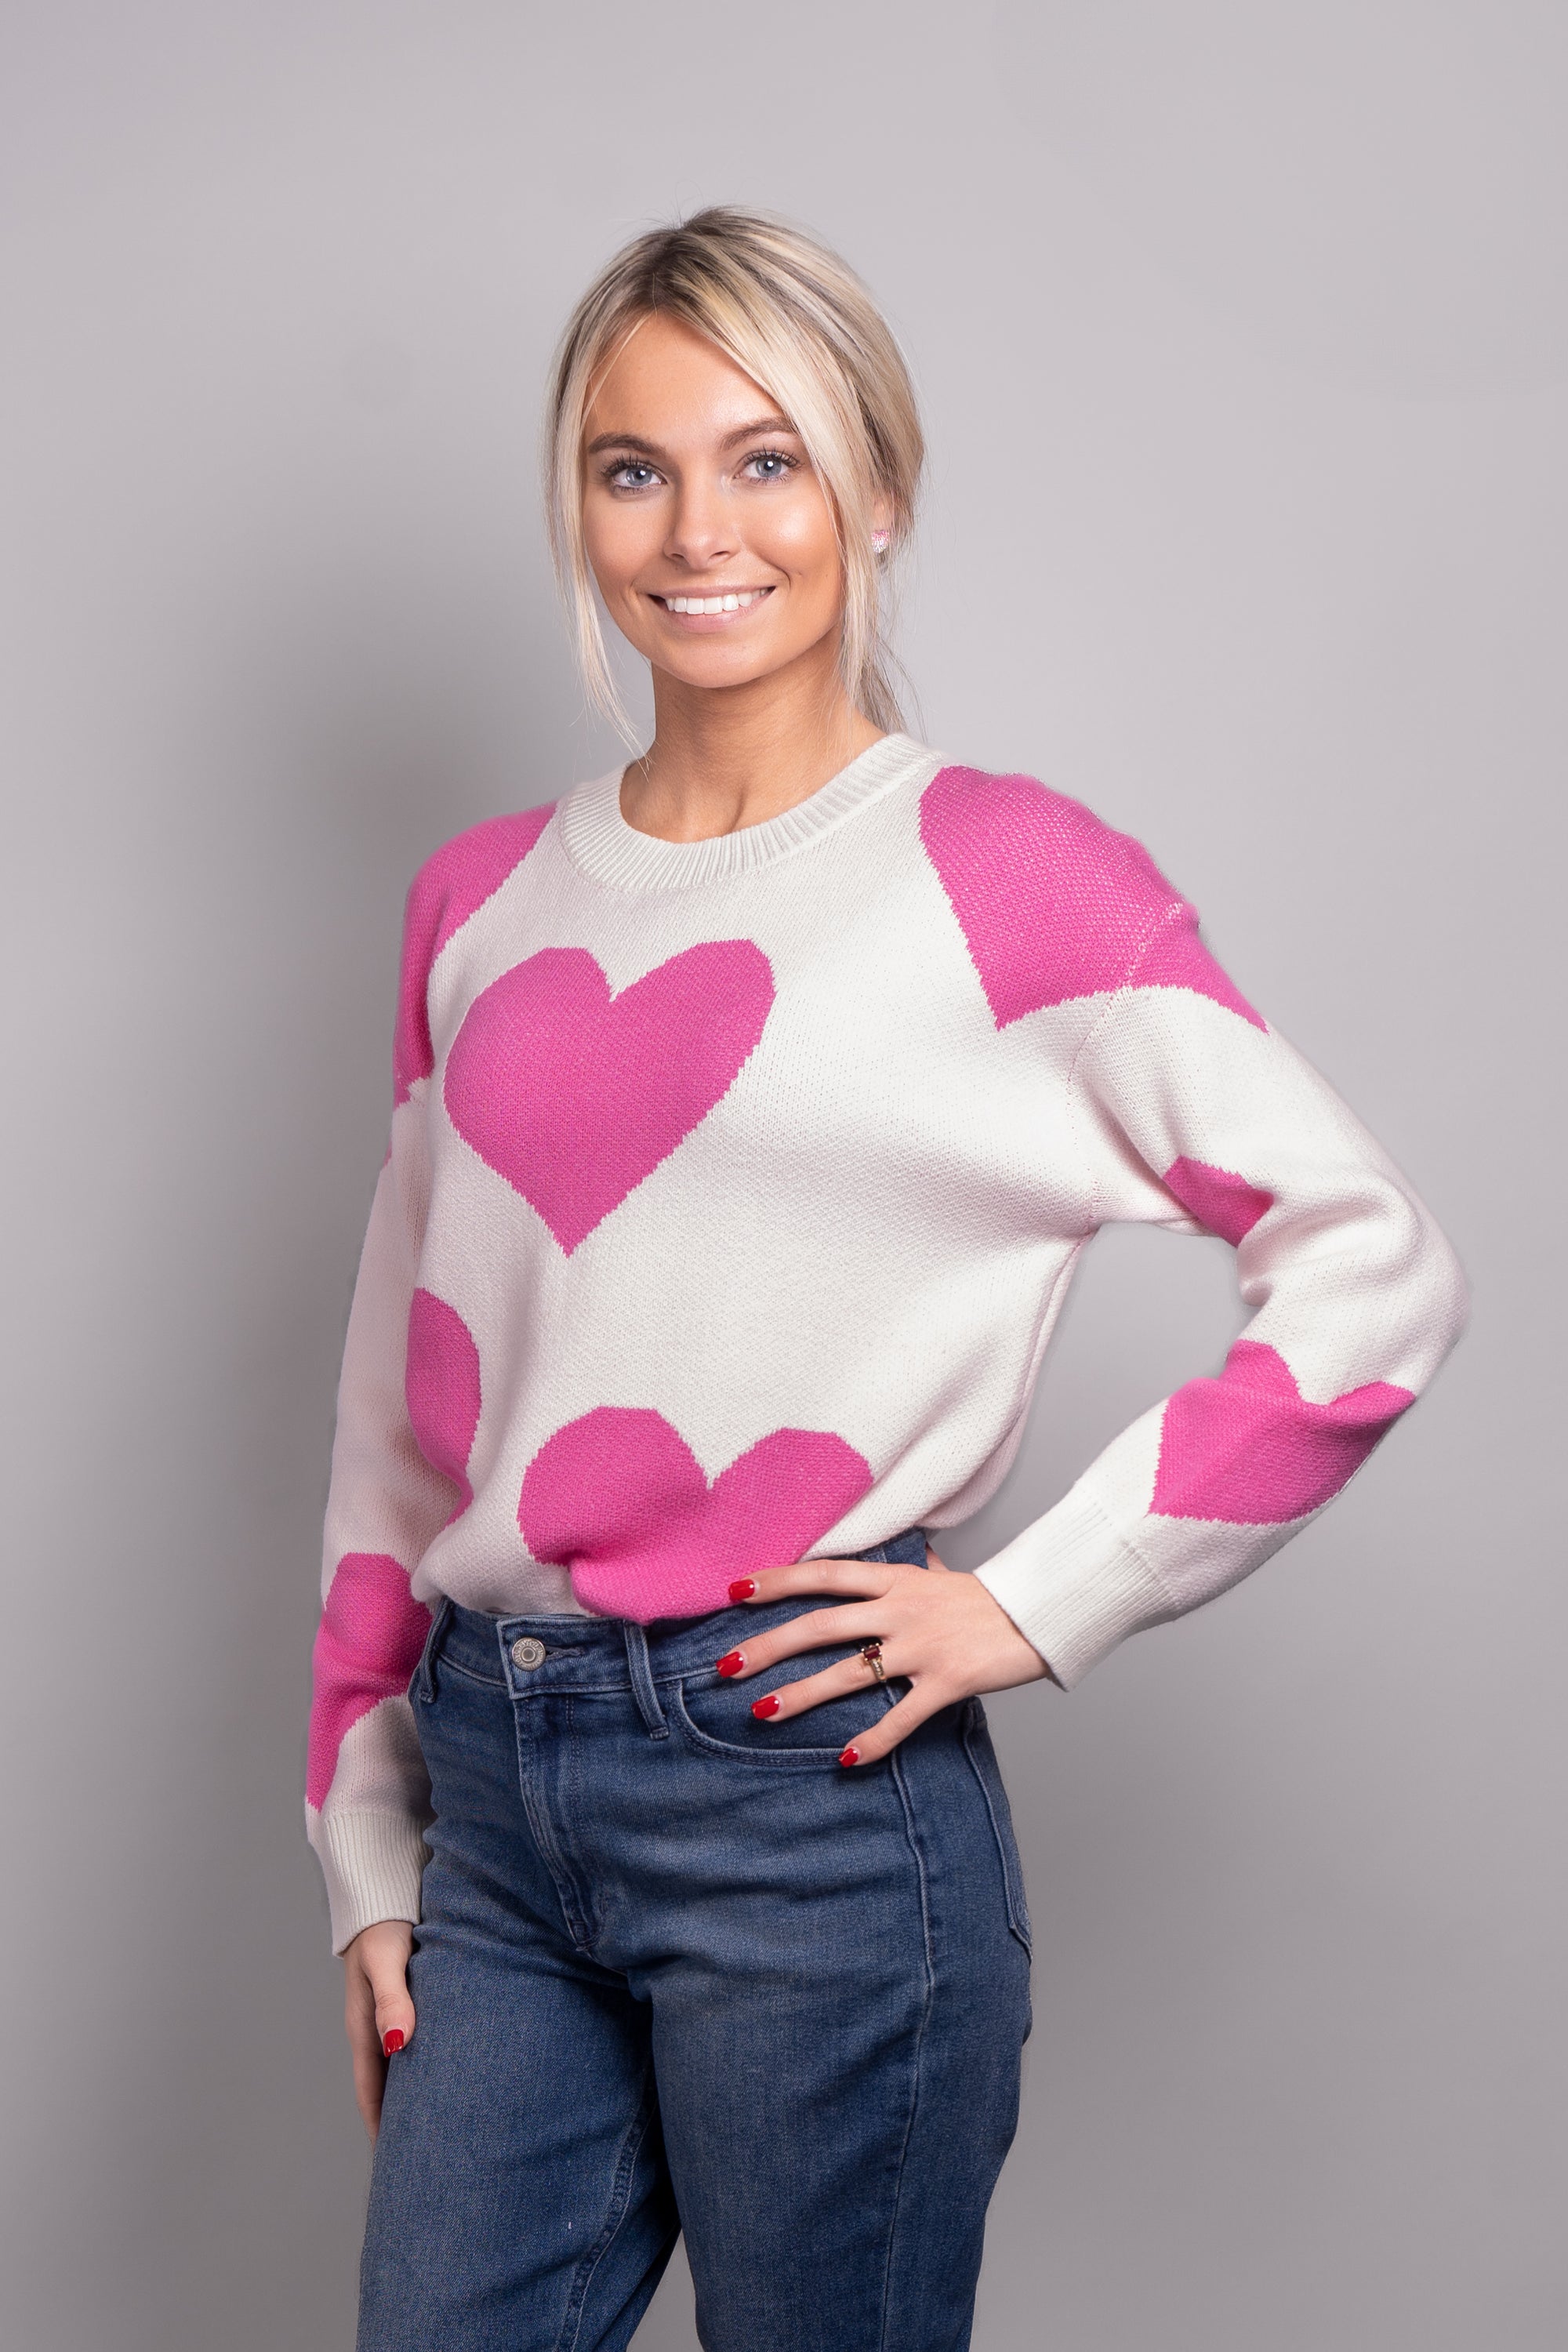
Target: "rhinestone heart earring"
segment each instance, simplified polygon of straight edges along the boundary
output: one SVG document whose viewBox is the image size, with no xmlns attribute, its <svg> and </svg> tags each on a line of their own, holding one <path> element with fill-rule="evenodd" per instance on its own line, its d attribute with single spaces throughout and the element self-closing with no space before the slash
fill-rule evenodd
<svg viewBox="0 0 1568 2352">
<path fill-rule="evenodd" d="M 886 552 L 890 543 L 891 534 L 889 530 L 875 530 L 871 535 L 873 550 L 879 555 Z"/>
</svg>

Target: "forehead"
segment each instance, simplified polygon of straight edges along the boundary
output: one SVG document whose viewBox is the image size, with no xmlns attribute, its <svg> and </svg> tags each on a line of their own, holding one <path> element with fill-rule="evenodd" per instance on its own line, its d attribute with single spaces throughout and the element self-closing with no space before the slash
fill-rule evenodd
<svg viewBox="0 0 1568 2352">
<path fill-rule="evenodd" d="M 657 312 L 640 320 L 596 381 L 584 423 L 587 438 L 621 432 L 665 441 L 723 433 L 738 423 L 778 414 L 773 397 L 715 344 L 679 320 Z"/>
</svg>

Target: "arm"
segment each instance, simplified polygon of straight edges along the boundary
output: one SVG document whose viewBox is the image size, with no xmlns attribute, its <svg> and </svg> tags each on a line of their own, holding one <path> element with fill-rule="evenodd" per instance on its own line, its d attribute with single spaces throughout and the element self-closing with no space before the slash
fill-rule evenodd
<svg viewBox="0 0 1568 2352">
<path fill-rule="evenodd" d="M 1195 1607 L 1250 1572 L 1331 1500 L 1430 1379 L 1464 1326 L 1465 1285 L 1451 1250 L 1405 1180 L 1325 1081 L 1238 997 L 1198 940 L 1194 909 L 1174 898 L 1088 1038 L 1074 1074 L 1075 1114 L 1094 1178 L 1098 1221 L 1137 1220 L 1218 1234 L 1236 1246 L 1239 1287 L 1254 1316 L 1216 1377 L 1194 1380 L 1139 1419 L 1100 1454 L 1065 1497 L 979 1571 L 980 1579 L 1068 1687 L 1129 1633 Z"/>
<path fill-rule="evenodd" d="M 323 1556 L 323 1615 L 316 1643 L 307 1801 L 307 1829 L 326 1876 L 336 1952 L 373 1922 L 417 1922 L 429 1791 L 405 1691 L 430 1624 L 429 1612 L 411 1596 L 410 1579 L 437 1532 L 471 1499 L 465 1473 L 479 1411 L 479 1363 L 472 1339 L 450 1307 L 416 1286 L 430 1194 L 424 1102 L 435 1066 L 428 1003 L 430 971 L 442 950 L 534 848 L 552 814 L 549 806 L 488 820 L 438 849 L 415 877 L 405 905 L 394 1045 L 394 1108 L 390 1148 L 375 1192 L 351 1313 L 340 1389 Z"/>
<path fill-rule="evenodd" d="M 408 1100 L 395 1112 L 392 1150 L 378 1180 L 353 1297 L 342 1374 L 323 1550 L 322 1615 L 315 1643 L 307 1788 L 307 1830 L 327 1880 L 333 1949 L 339 1953 L 369 1923 L 385 1918 L 416 1922 L 428 1790 L 406 1691 L 430 1622 L 429 1612 L 411 1596 L 409 1577 L 429 1542 L 452 1511 L 452 1485 L 426 1463 L 413 1432 L 405 1394 L 407 1333 L 423 1216 L 419 1103 Z"/>
</svg>

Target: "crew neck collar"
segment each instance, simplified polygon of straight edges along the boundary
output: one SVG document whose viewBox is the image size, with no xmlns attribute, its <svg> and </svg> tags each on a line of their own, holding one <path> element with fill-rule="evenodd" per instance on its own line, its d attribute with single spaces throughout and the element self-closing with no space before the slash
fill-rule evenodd
<svg viewBox="0 0 1568 2352">
<path fill-rule="evenodd" d="M 776 817 L 714 837 L 678 844 L 640 832 L 626 822 L 619 808 L 623 767 L 568 793 L 559 806 L 558 821 L 565 851 L 577 868 L 608 887 L 631 891 L 680 888 L 748 874 L 807 845 L 924 768 L 935 774 L 940 756 L 906 734 L 895 732 L 880 738 L 805 800 Z"/>
</svg>

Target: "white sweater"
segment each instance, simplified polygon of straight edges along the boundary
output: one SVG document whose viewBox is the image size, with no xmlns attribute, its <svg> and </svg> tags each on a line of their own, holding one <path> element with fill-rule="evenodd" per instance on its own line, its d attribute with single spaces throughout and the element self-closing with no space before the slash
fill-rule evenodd
<svg viewBox="0 0 1568 2352">
<path fill-rule="evenodd" d="M 980 774 L 893 734 L 783 817 L 705 842 L 669 845 L 625 824 L 615 772 L 545 808 L 481 824 L 437 853 L 410 889 L 403 957 L 391 1148 L 376 1190 L 347 1335 L 328 1515 L 306 1813 L 329 1885 L 335 1949 L 377 1917 L 416 1918 L 428 1792 L 405 1691 L 439 1596 L 500 1616 L 582 1611 L 648 1620 L 723 1608 L 732 1576 L 967 1518 L 1005 1475 L 1079 1250 L 1103 1222 L 1131 1219 L 1229 1240 L 1252 1320 L 1216 1376 L 1194 1379 L 1119 1435 L 1065 1496 L 978 1572 L 1068 1687 L 1126 1635 L 1199 1604 L 1252 1570 L 1334 1495 L 1432 1374 L 1463 1324 L 1464 1286 L 1451 1253 L 1411 1189 L 1327 1084 L 1246 1002 L 1201 944 L 1194 914 L 1136 844 L 1028 777 Z"/>
</svg>

